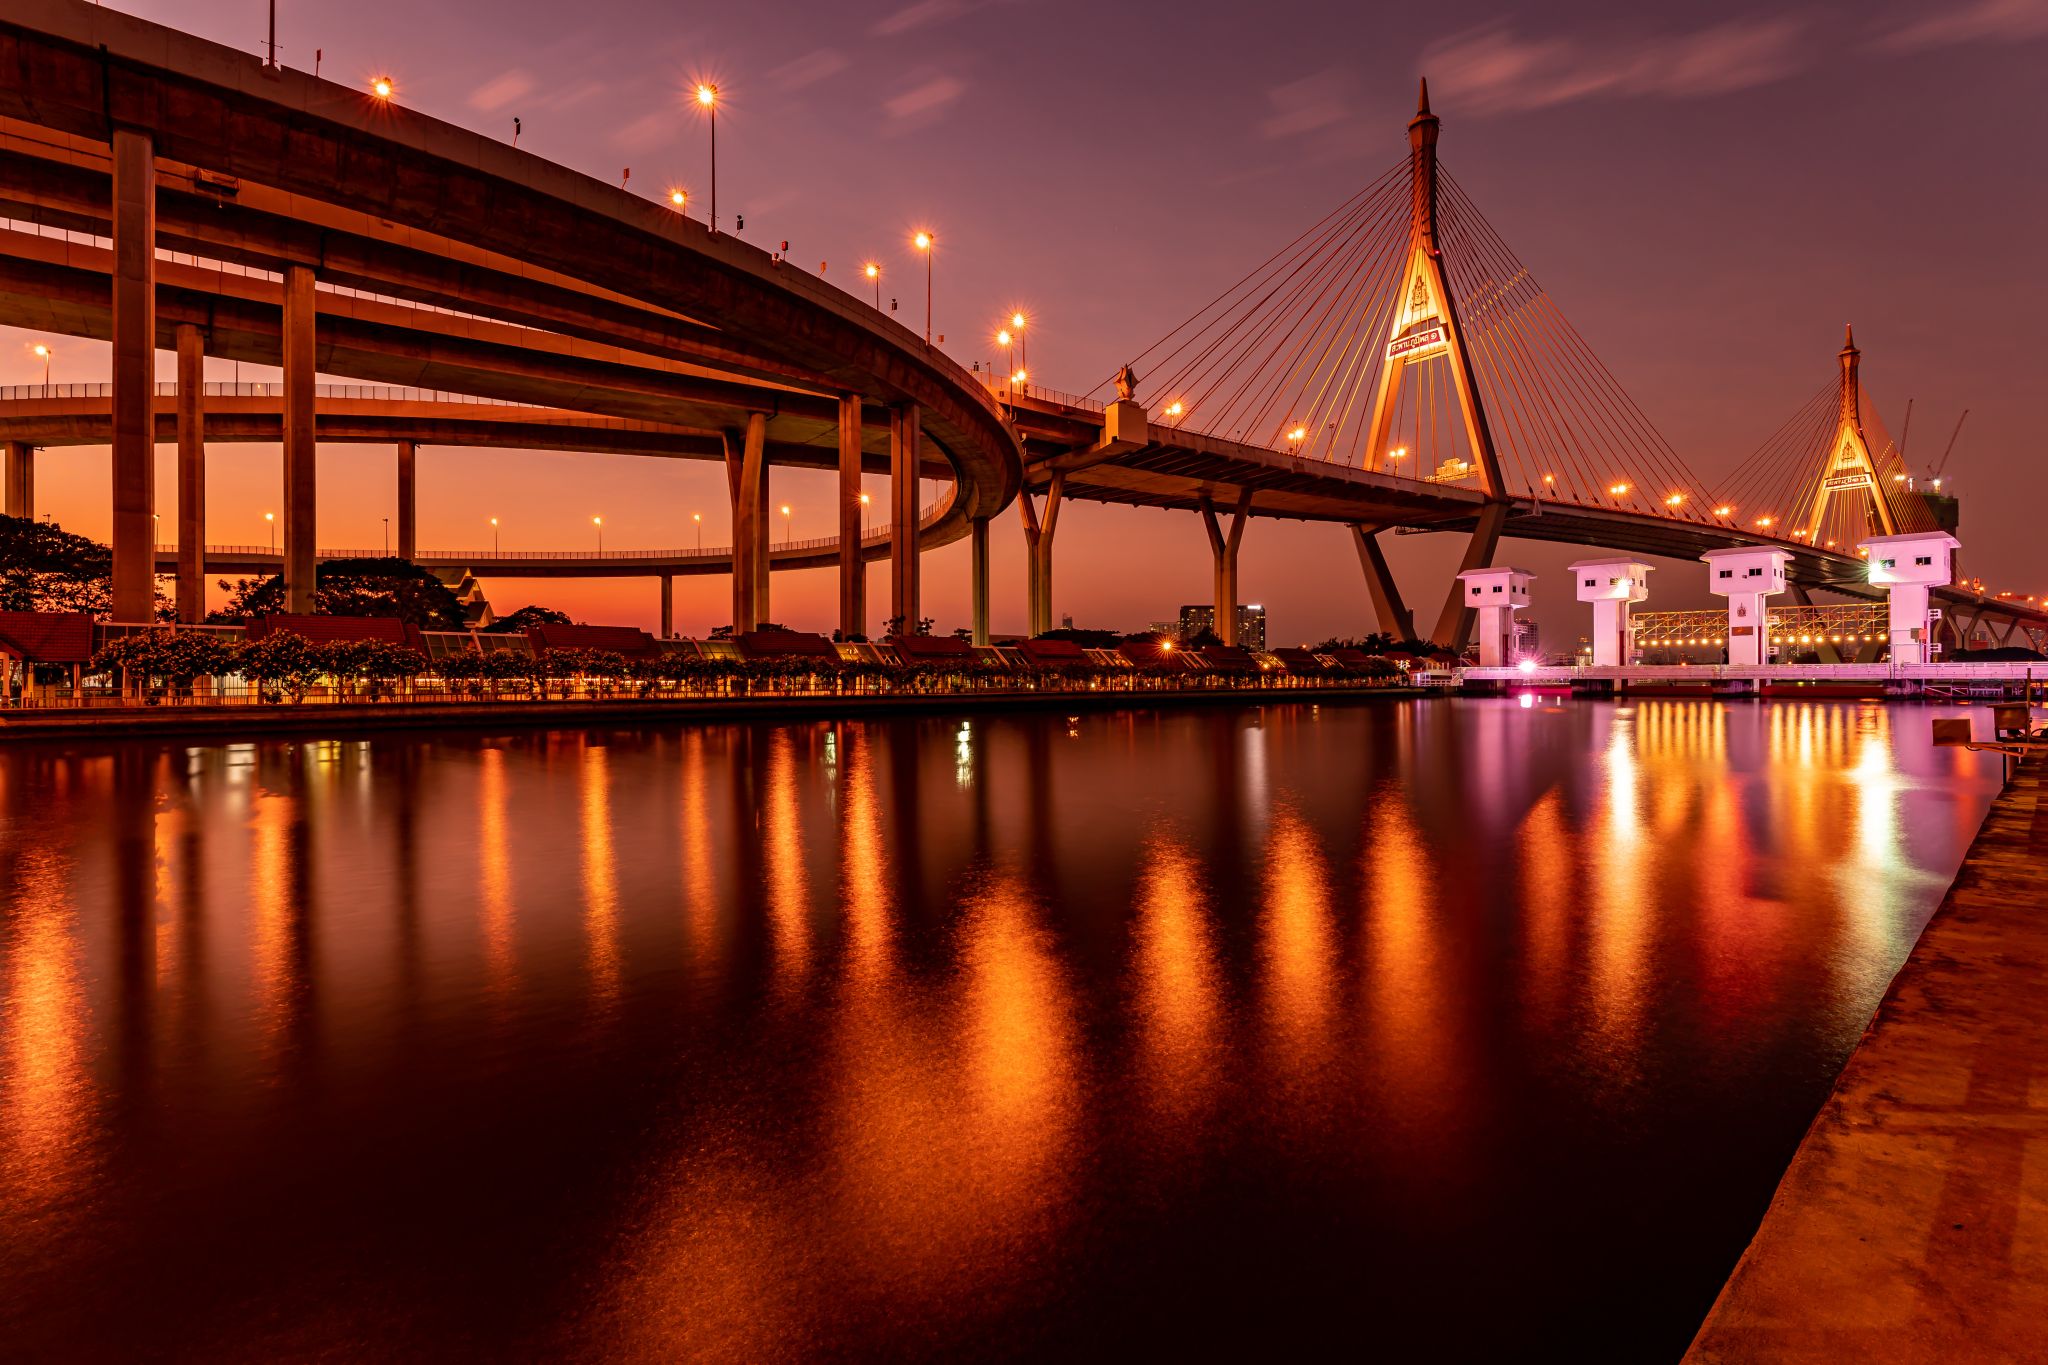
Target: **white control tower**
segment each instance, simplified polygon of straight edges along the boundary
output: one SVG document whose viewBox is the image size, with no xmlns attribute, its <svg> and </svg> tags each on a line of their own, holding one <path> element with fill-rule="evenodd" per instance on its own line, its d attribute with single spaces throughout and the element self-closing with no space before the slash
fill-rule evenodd
<svg viewBox="0 0 2048 1365">
<path fill-rule="evenodd" d="M 1631 663 L 1634 651 L 1634 631 L 1630 621 L 1630 607 L 1647 599 L 1647 576 L 1654 566 L 1629 558 L 1609 558 L 1576 562 L 1568 567 L 1574 576 L 1578 601 L 1594 604 L 1592 650 L 1594 667 L 1621 667 Z"/>
<path fill-rule="evenodd" d="M 1938 530 L 1868 538 L 1859 547 L 1868 552 L 1868 581 L 1888 589 L 1890 658 L 1893 663 L 1919 664 L 1928 661 L 1929 590 L 1953 581 L 1953 556 L 1961 543 L 1947 532 Z"/>
<path fill-rule="evenodd" d="M 1786 590 L 1786 566 L 1793 557 L 1789 551 L 1765 546 L 1747 546 L 1711 550 L 1700 557 L 1709 567 L 1709 591 L 1728 600 L 1727 650 L 1730 665 L 1759 665 L 1768 662 L 1768 598 Z"/>
<path fill-rule="evenodd" d="M 1464 605 L 1478 610 L 1479 663 L 1485 667 L 1504 667 L 1514 664 L 1515 610 L 1530 606 L 1529 586 L 1535 575 L 1525 570 L 1503 566 L 1462 571 L 1458 577 L 1465 586 Z"/>
</svg>

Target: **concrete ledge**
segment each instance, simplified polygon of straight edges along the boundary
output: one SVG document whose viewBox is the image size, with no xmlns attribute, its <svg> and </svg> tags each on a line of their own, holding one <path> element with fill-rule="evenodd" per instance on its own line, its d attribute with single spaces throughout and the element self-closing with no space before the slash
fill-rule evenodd
<svg viewBox="0 0 2048 1365">
<path fill-rule="evenodd" d="M 1786 1173 L 1756 1236 L 1716 1301 L 1685 1359 L 1695 1362 L 1874 1362 L 2048 1359 L 2048 750 L 2038 750 L 1990 811 L 1949 892 L 1893 983 Z"/>
<path fill-rule="evenodd" d="M 286 734 L 328 734 L 423 728 L 571 728 L 676 722 L 711 723 L 773 719 L 822 720 L 903 714 L 1007 711 L 1076 713 L 1225 704 L 1318 704 L 1426 695 L 1419 689 L 1400 687 L 1317 688 L 1134 692 L 977 692 L 887 695 L 755 696 L 644 700 L 393 703 L 324 703 L 300 705 L 181 706 L 0 711 L 0 740 L 203 736 L 214 740 Z"/>
</svg>

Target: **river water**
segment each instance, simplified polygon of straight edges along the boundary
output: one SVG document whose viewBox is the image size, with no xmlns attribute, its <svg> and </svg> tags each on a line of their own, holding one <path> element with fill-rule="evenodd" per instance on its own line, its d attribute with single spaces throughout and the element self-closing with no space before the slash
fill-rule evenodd
<svg viewBox="0 0 2048 1365">
<path fill-rule="evenodd" d="M 1948 883 L 1997 785 L 1996 757 L 1928 746 L 1928 709 L 1874 704 L 1503 699 L 882 720 L 218 745 L 19 746 L 0 752 L 0 1355 L 49 1358 L 885 1359 L 1240 1352 L 1672 1359 L 1689 1340 L 1876 1002 Z"/>
</svg>

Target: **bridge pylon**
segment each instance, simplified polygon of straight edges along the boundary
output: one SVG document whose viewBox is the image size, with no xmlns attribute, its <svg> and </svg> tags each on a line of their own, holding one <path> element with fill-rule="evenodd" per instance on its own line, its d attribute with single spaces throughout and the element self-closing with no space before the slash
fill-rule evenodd
<svg viewBox="0 0 2048 1365">
<path fill-rule="evenodd" d="M 1426 78 L 1420 84 L 1417 115 L 1409 122 L 1411 205 L 1407 254 L 1376 388 L 1365 450 L 1366 468 L 1387 472 L 1390 437 L 1406 371 L 1413 365 L 1441 357 L 1446 361 L 1466 440 L 1490 504 L 1481 514 L 1461 566 L 1466 571 L 1490 566 L 1504 523 L 1508 491 L 1442 255 L 1439 237 L 1437 144 L 1440 122 L 1429 109 Z M 1453 581 L 1431 639 L 1451 649 L 1462 649 L 1470 639 L 1474 617 L 1457 580 Z"/>
<path fill-rule="evenodd" d="M 1883 535 L 1899 534 L 1900 524 L 1871 451 L 1861 418 L 1860 351 L 1853 340 L 1853 327 L 1845 324 L 1845 343 L 1838 355 L 1840 366 L 1839 409 L 1836 428 L 1829 447 L 1828 464 L 1803 527 L 1803 537 L 1812 543 L 1820 534 L 1830 500 L 1836 494 L 1864 490 Z"/>
</svg>

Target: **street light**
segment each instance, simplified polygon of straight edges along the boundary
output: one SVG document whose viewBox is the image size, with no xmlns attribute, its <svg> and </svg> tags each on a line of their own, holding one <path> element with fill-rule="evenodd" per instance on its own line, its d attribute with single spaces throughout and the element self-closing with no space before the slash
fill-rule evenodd
<svg viewBox="0 0 2048 1365">
<path fill-rule="evenodd" d="M 693 519 L 696 529 L 696 545 L 697 551 L 701 556 L 702 550 L 702 513 L 693 513 Z"/>
<path fill-rule="evenodd" d="M 1020 368 L 1028 369 L 1028 341 L 1026 337 L 1026 316 L 1020 311 L 1013 312 L 1009 323 L 1017 334 L 1018 344 L 1018 364 Z"/>
<path fill-rule="evenodd" d="M 916 249 L 924 253 L 927 263 L 927 310 L 925 339 L 928 347 L 932 340 L 932 262 L 935 240 L 934 236 L 929 230 L 920 230 L 913 236 L 913 244 Z"/>
<path fill-rule="evenodd" d="M 672 206 L 680 213 L 687 217 L 688 194 L 686 190 L 678 187 L 670 189 L 669 198 Z"/>
<path fill-rule="evenodd" d="M 498 517 L 493 517 L 488 520 L 493 530 L 493 553 L 495 558 L 499 553 L 499 529 L 500 523 Z"/>
<path fill-rule="evenodd" d="M 276 549 L 274 513 L 266 511 L 263 517 L 269 526 L 270 540 L 270 550 L 274 554 Z"/>
<path fill-rule="evenodd" d="M 599 557 L 603 555 L 602 528 L 603 524 L 601 516 L 593 516 L 592 523 L 596 527 L 597 543 L 597 549 Z"/>
<path fill-rule="evenodd" d="M 858 497 L 863 510 L 863 540 L 872 534 L 871 527 L 871 518 L 868 510 L 872 500 L 868 493 L 862 492 Z"/>
<path fill-rule="evenodd" d="M 864 265 L 864 273 L 874 287 L 874 305 L 878 312 L 880 308 L 879 281 L 881 270 L 877 262 L 869 261 Z"/>
<path fill-rule="evenodd" d="M 706 111 L 709 121 L 711 177 L 711 204 L 710 227 L 714 234 L 717 230 L 716 195 L 716 113 L 718 93 L 714 84 L 700 82 L 696 87 L 695 95 L 698 106 Z"/>
<path fill-rule="evenodd" d="M 374 96 L 380 100 L 389 101 L 395 93 L 395 86 L 393 80 L 387 74 L 373 79 L 370 88 Z"/>
<path fill-rule="evenodd" d="M 389 558 L 389 534 L 390 518 L 387 516 L 382 518 L 384 535 L 384 553 L 385 557 Z"/>
<path fill-rule="evenodd" d="M 785 519 L 785 545 L 793 545 L 793 532 L 792 509 L 789 505 L 782 505 L 781 512 Z"/>
<path fill-rule="evenodd" d="M 52 354 L 51 348 L 45 343 L 36 343 L 33 347 L 33 353 L 44 361 L 45 369 L 44 395 L 48 396 L 50 385 L 50 365 Z"/>
<path fill-rule="evenodd" d="M 1006 369 L 1014 368 L 1013 335 L 1008 329 L 999 329 L 995 338 L 997 344 L 1005 349 L 1005 355 Z"/>
</svg>

